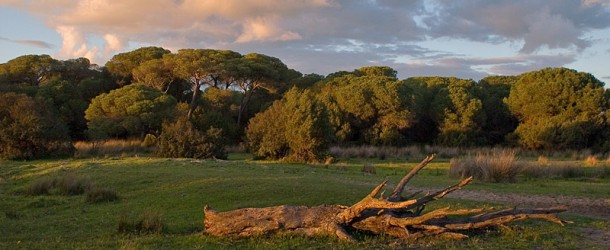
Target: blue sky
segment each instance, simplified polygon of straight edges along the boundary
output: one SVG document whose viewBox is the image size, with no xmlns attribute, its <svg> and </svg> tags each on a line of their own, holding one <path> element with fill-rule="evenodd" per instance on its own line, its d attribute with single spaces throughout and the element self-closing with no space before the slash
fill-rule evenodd
<svg viewBox="0 0 610 250">
<path fill-rule="evenodd" d="M 591 73 L 602 81 L 610 82 L 610 14 L 610 2 L 606 0 L 367 0 L 360 1 L 338 0 L 120 0 L 0 0 L 0 64 L 24 54 L 48 54 L 59 59 L 86 57 L 95 63 L 103 64 L 115 54 L 146 46 L 159 46 L 175 51 L 182 48 L 201 48 L 230 49 L 242 53 L 259 52 L 280 58 L 289 66 L 304 73 L 326 74 L 341 70 L 349 70 L 370 65 L 387 65 L 397 70 L 401 78 L 413 76 L 451 76 L 476 79 L 489 75 L 514 75 L 547 67 L 567 67 Z"/>
</svg>

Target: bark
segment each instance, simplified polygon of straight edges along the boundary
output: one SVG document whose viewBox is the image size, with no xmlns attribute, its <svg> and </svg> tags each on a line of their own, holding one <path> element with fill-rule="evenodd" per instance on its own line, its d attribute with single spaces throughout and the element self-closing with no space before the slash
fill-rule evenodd
<svg viewBox="0 0 610 250">
<path fill-rule="evenodd" d="M 518 209 L 514 208 L 496 211 L 492 208 L 461 209 L 453 210 L 448 207 L 434 210 L 421 214 L 425 206 L 429 202 L 443 198 L 446 194 L 458 190 L 472 182 L 472 177 L 467 178 L 454 185 L 430 194 L 415 198 L 416 194 L 406 197 L 401 195 L 408 181 L 412 178 L 428 163 L 433 159 L 434 154 L 425 159 L 402 179 L 391 195 L 387 199 L 377 195 L 386 184 L 386 180 L 373 189 L 371 193 L 355 204 L 349 207 L 338 205 L 325 205 L 313 207 L 301 206 L 280 206 L 261 208 L 246 208 L 223 212 L 218 212 L 206 206 L 204 210 L 205 217 L 204 222 L 205 231 L 209 234 L 217 236 L 230 236 L 247 237 L 290 232 L 312 236 L 317 235 L 329 235 L 350 241 L 354 240 L 349 231 L 359 231 L 372 234 L 383 234 L 401 238 L 418 238 L 431 235 L 437 235 L 454 239 L 466 238 L 465 232 L 472 229 L 485 228 L 500 226 L 510 222 L 527 219 L 542 219 L 562 225 L 569 222 L 557 218 L 556 214 L 568 210 L 565 206 L 561 207 L 526 209 Z"/>
</svg>

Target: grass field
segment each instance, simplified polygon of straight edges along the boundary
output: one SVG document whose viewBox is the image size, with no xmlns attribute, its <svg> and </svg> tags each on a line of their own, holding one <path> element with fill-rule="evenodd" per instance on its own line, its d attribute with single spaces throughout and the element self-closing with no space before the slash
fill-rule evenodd
<svg viewBox="0 0 610 250">
<path fill-rule="evenodd" d="M 405 163 L 398 160 L 344 160 L 328 166 L 249 161 L 247 155 L 233 153 L 228 161 L 129 157 L 44 160 L 38 161 L 0 161 L 0 249 L 229 249 L 241 248 L 256 249 L 292 249 L 296 248 L 333 249 L 418 247 L 425 248 L 469 248 L 560 249 L 605 248 L 607 241 L 591 236 L 610 232 L 610 221 L 563 213 L 560 218 L 572 220 L 576 223 L 563 226 L 536 220 L 515 223 L 494 230 L 470 232 L 470 239 L 457 241 L 429 238 L 413 242 L 407 242 L 384 237 L 358 235 L 360 243 L 346 243 L 330 238 L 321 237 L 311 238 L 289 235 L 240 239 L 217 238 L 206 235 L 202 229 L 203 216 L 202 207 L 207 204 L 220 211 L 246 207 L 260 207 L 287 204 L 291 205 L 352 204 L 358 201 L 382 180 L 389 179 L 393 186 L 416 162 Z M 496 184 L 475 182 L 464 189 L 529 194 L 558 194 L 599 198 L 610 198 L 610 180 L 560 179 L 524 179 L 517 182 Z M 31 195 L 32 184 L 62 176 L 79 179 L 89 186 L 114 191 L 119 197 L 118 201 L 91 203 L 87 202 L 85 194 L 65 195 L 53 189 L 46 195 Z M 448 159 L 440 159 L 431 164 L 411 182 L 415 187 L 442 188 L 458 181 L 447 177 Z M 142 217 L 155 219 L 160 225 L 160 233 L 132 233 L 118 230 L 120 223 L 136 223 Z M 472 208 L 486 205 L 503 206 L 496 204 L 445 198 L 430 205 L 428 209 L 449 206 L 456 208 Z M 366 174 L 361 171 L 364 162 L 375 166 L 377 174 Z"/>
</svg>

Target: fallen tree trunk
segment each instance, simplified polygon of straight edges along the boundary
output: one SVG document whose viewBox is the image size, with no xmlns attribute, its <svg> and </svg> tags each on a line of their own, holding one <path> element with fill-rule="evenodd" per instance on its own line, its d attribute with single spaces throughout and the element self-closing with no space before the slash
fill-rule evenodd
<svg viewBox="0 0 610 250">
<path fill-rule="evenodd" d="M 532 218 L 543 219 L 563 225 L 564 221 L 557 218 L 556 214 L 567 210 L 566 206 L 536 209 L 508 209 L 496 211 L 491 208 L 463 209 L 453 210 L 447 207 L 435 210 L 422 214 L 427 203 L 441 198 L 449 193 L 460 189 L 472 181 L 472 177 L 465 179 L 458 183 L 434 193 L 424 195 L 418 198 L 414 195 L 403 197 L 402 193 L 408 181 L 412 178 L 433 159 L 435 155 L 431 155 L 410 171 L 400 182 L 388 198 L 383 198 L 383 193 L 378 197 L 379 192 L 386 185 L 386 180 L 380 184 L 368 195 L 357 203 L 349 207 L 338 205 L 325 205 L 313 207 L 301 206 L 280 206 L 261 208 L 246 208 L 223 212 L 218 212 L 206 206 L 204 210 L 205 217 L 204 226 L 206 233 L 217 236 L 234 236 L 247 237 L 290 232 L 307 235 L 332 235 L 344 240 L 354 240 L 348 231 L 355 230 L 375 234 L 384 234 L 402 238 L 417 238 L 429 235 L 441 235 L 453 238 L 463 238 L 468 237 L 459 231 L 481 228 L 485 228 L 502 225 L 509 222 Z"/>
</svg>

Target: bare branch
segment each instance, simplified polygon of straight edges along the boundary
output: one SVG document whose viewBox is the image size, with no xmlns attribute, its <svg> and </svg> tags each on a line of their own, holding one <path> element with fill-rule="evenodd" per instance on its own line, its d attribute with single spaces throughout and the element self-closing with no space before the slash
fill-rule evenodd
<svg viewBox="0 0 610 250">
<path fill-rule="evenodd" d="M 388 197 L 387 201 L 400 201 L 401 199 L 401 195 L 407 183 L 422 169 L 430 162 L 434 159 L 435 155 L 436 154 L 433 154 L 427 157 L 415 167 L 407 174 L 404 176 L 395 188 L 392 194 Z"/>
</svg>

